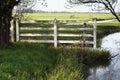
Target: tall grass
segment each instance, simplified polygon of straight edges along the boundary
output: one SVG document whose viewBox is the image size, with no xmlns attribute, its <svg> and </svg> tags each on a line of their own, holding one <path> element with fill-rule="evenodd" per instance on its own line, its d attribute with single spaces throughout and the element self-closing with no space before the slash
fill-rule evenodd
<svg viewBox="0 0 120 80">
<path fill-rule="evenodd" d="M 110 56 L 108 52 L 102 51 L 91 51 L 90 49 L 86 50 L 83 50 L 79 48 L 68 48 L 62 47 L 58 48 L 48 47 L 48 45 L 24 43 L 16 43 L 14 44 L 10 44 L 12 45 L 2 48 L 0 48 L 0 79 L 3 80 L 84 80 L 87 75 L 86 75 L 89 71 L 88 69 L 91 67 L 96 67 L 97 64 L 92 65 L 94 64 L 91 63 L 99 63 L 99 65 L 104 65 L 101 63 L 109 63 L 109 59 L 108 59 Z M 87 67 L 90 65 L 91 65 L 89 68 Z"/>
<path fill-rule="evenodd" d="M 55 63 L 57 58 L 56 58 L 58 54 L 57 55 L 57 50 L 55 49 L 49 48 L 45 46 L 43 46 L 36 44 L 31 44 L 23 43 L 21 44 L 22 43 L 18 44 L 11 45 L 8 47 L 0 49 L 0 73 L 1 71 L 0 78 L 3 80 L 36 80 L 34 79 L 41 80 L 39 79 L 45 77 L 45 73 L 51 69 L 48 68 L 54 68 Z"/>
<path fill-rule="evenodd" d="M 60 58 L 59 60 L 64 67 L 66 69 L 73 70 L 75 69 L 80 71 L 79 74 L 80 72 L 80 76 L 82 76 L 84 80 L 88 75 L 89 73 L 89 71 L 90 68 L 105 67 L 109 65 L 111 60 L 110 58 L 111 56 L 109 53 L 109 51 L 100 50 L 85 48 L 76 47 L 72 48 L 74 47 L 68 48 L 62 47 L 60 50 Z"/>
</svg>

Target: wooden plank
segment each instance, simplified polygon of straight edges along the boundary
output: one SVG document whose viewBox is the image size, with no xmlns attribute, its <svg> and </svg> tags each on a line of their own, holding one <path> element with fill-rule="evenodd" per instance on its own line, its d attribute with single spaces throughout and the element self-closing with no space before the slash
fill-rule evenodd
<svg viewBox="0 0 120 80">
<path fill-rule="evenodd" d="M 60 36 L 67 37 L 83 37 L 81 36 L 88 37 L 93 37 L 93 35 L 91 34 L 58 34 L 58 36 L 62 37 Z"/>
<path fill-rule="evenodd" d="M 97 26 L 96 28 L 96 20 L 94 20 L 94 24 L 93 25 L 94 29 L 93 33 L 94 37 L 93 41 L 94 43 L 93 48 L 96 48 L 97 47 L 96 43 L 97 45 L 96 39 L 97 41 L 97 36 L 96 32 L 97 34 L 96 30 Z"/>
<path fill-rule="evenodd" d="M 20 30 L 54 30 L 54 28 L 50 27 L 52 28 L 48 28 L 36 27 L 21 27 Z M 93 28 L 58 28 L 58 30 L 68 30 L 72 31 L 77 30 L 93 30 Z"/>
<path fill-rule="evenodd" d="M 93 30 L 93 28 L 58 28 L 58 30 L 67 30 L 71 31 L 78 30 Z"/>
<path fill-rule="evenodd" d="M 24 21 L 26 20 L 23 21 L 22 19 L 21 23 L 34 23 L 38 24 L 43 23 L 52 23 L 54 21 L 50 20 L 34 20 Z"/>
<path fill-rule="evenodd" d="M 34 43 L 54 43 L 54 40 L 20 40 L 21 42 L 25 42 Z"/>
<path fill-rule="evenodd" d="M 36 27 L 21 27 L 20 30 L 54 30 L 54 28 L 48 28 Z"/>
<path fill-rule="evenodd" d="M 81 36 L 88 37 L 93 37 L 93 35 L 89 34 L 83 34 L 85 35 L 81 34 L 59 34 L 56 36 L 63 37 L 61 36 L 66 37 L 83 37 Z M 54 34 L 35 34 L 27 33 L 23 34 L 23 33 L 19 35 L 21 36 L 26 36 L 27 38 L 27 36 L 31 37 L 35 37 L 48 36 L 54 36 Z"/>
<path fill-rule="evenodd" d="M 31 37 L 35 37 L 46 36 L 54 36 L 54 34 L 35 34 L 28 33 L 24 34 L 20 34 L 20 36 L 22 36 L 27 37 L 27 36 Z"/>
<path fill-rule="evenodd" d="M 54 40 L 20 40 L 21 42 L 25 42 L 36 43 L 54 43 Z M 79 43 L 80 44 L 84 42 L 77 40 L 58 40 L 58 43 L 70 44 L 71 43 Z M 85 44 L 94 44 L 94 42 L 90 41 L 86 41 Z"/>
<path fill-rule="evenodd" d="M 15 35 L 14 26 L 14 22 L 13 18 L 10 22 L 11 28 L 10 26 L 10 30 L 11 42 L 14 42 L 15 40 L 14 33 Z"/>
<path fill-rule="evenodd" d="M 83 43 L 83 41 L 77 40 L 58 40 L 58 43 L 66 43 L 64 44 L 71 43 L 81 43 L 79 44 Z M 93 41 L 85 41 L 85 44 L 94 44 Z"/>
<path fill-rule="evenodd" d="M 17 18 L 16 23 L 16 40 L 18 43 L 19 39 L 20 31 L 19 24 L 19 20 Z"/>
<path fill-rule="evenodd" d="M 57 34 L 58 36 L 57 31 L 58 33 L 57 26 L 57 19 L 54 19 L 54 47 L 57 47 Z"/>
</svg>

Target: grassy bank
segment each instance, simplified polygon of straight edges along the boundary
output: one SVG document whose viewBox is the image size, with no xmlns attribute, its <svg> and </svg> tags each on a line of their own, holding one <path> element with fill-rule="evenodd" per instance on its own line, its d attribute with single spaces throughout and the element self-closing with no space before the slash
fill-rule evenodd
<svg viewBox="0 0 120 80">
<path fill-rule="evenodd" d="M 103 38 L 108 35 L 116 32 L 120 32 L 120 23 L 117 21 L 110 21 L 112 22 L 99 23 L 97 25 L 97 40 L 98 44 L 97 42 L 98 46 L 99 47 L 100 47 L 102 38 Z"/>
<path fill-rule="evenodd" d="M 49 47 L 46 45 L 35 44 L 23 43 L 14 43 L 16 44 L 11 44 L 11 45 L 4 48 L 0 48 L 0 79 L 3 80 L 65 80 L 63 79 L 70 80 L 84 80 L 85 76 L 87 76 L 87 73 L 89 68 L 98 66 L 105 65 L 102 63 L 109 63 L 109 59 L 108 58 L 110 57 L 109 52 L 104 51 L 92 50 L 87 50 L 76 48 L 64 48 L 66 47 L 59 48 L 55 48 Z M 95 63 L 94 65 L 92 64 Z"/>
</svg>

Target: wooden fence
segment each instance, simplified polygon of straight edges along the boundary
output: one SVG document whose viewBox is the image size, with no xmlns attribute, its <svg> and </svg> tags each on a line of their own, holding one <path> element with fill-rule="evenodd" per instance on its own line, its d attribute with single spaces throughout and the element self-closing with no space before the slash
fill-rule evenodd
<svg viewBox="0 0 120 80">
<path fill-rule="evenodd" d="M 58 44 L 82 44 L 84 45 L 89 44 L 93 45 L 93 48 L 96 48 L 96 20 L 93 21 L 93 27 L 88 27 L 85 22 L 83 25 L 83 27 L 58 27 L 58 21 L 55 19 L 53 22 L 53 27 L 33 27 L 35 26 L 31 27 L 23 27 L 19 25 L 20 23 L 20 21 L 19 20 L 13 21 L 11 21 L 11 40 L 12 42 L 16 40 L 17 41 L 23 42 L 38 43 L 53 43 L 55 48 L 56 46 L 57 48 Z M 47 31 L 51 30 L 54 32 L 52 33 L 43 33 L 45 34 L 41 33 L 20 33 L 21 30 L 41 30 L 39 31 L 44 30 L 42 31 L 47 30 L 49 30 Z M 22 37 L 53 37 L 53 40 L 46 40 L 48 39 L 44 40 L 26 39 L 19 39 Z M 82 33 L 78 34 L 68 33 L 70 34 L 66 33 L 61 33 L 58 31 L 82 31 Z M 69 40 L 61 40 L 57 38 L 59 37 L 70 37 L 72 38 Z M 80 40 L 81 39 L 73 40 L 71 39 L 74 38 L 74 37 L 83 38 Z M 92 41 L 85 39 L 89 37 L 92 38 Z M 85 33 L 88 31 L 92 31 L 92 33 L 91 34 Z M 14 25 L 15 23 L 15 27 Z"/>
</svg>

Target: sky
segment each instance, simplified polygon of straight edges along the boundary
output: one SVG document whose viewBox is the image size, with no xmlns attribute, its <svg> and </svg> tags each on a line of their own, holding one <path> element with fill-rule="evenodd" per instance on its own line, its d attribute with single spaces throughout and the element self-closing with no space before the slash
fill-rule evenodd
<svg viewBox="0 0 120 80">
<path fill-rule="evenodd" d="M 84 6 L 83 5 L 79 6 L 75 6 L 71 8 L 70 7 L 69 9 L 65 7 L 69 7 L 65 4 L 69 4 L 65 1 L 67 0 L 46 0 L 47 6 L 44 6 L 39 3 L 41 2 L 37 2 L 37 4 L 32 8 L 36 10 L 50 11 L 59 11 L 57 12 L 61 11 L 74 12 L 91 12 L 92 11 L 90 7 Z"/>
<path fill-rule="evenodd" d="M 38 0 L 37 4 L 33 7 L 33 9 L 38 10 L 46 11 L 51 12 L 57 11 L 58 12 L 62 11 L 71 12 L 99 12 L 97 11 L 93 11 L 90 7 L 83 5 L 74 6 L 74 7 L 67 9 L 69 8 L 65 8 L 69 6 L 65 5 L 68 4 L 66 0 L 45 0 L 46 4 L 43 4 L 48 6 L 44 6 L 40 4 L 41 2 L 41 0 Z M 120 0 L 118 0 L 118 5 L 117 3 L 118 7 L 120 4 Z M 118 8 L 117 6 L 117 8 L 116 11 Z M 120 6 L 119 9 L 120 11 Z M 104 12 L 104 11 L 103 10 L 103 12 Z"/>
</svg>

